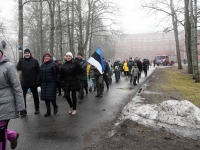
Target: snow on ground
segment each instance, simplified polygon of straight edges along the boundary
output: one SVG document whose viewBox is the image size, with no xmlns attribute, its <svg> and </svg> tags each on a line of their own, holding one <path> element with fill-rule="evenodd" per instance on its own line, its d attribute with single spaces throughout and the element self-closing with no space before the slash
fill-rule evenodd
<svg viewBox="0 0 200 150">
<path fill-rule="evenodd" d="M 200 109 L 190 102 L 186 100 L 179 101 L 175 100 L 170 100 L 157 104 L 145 104 L 145 101 L 140 96 L 136 96 L 125 106 L 122 112 L 121 120 L 130 119 L 146 126 L 154 128 L 162 128 L 162 129 L 175 134 L 195 139 L 200 139 Z"/>
<path fill-rule="evenodd" d="M 123 120 L 129 119 L 134 121 L 140 124 L 142 124 L 148 127 L 151 127 L 155 129 L 159 129 L 164 130 L 168 132 L 173 133 L 176 135 L 180 135 L 186 137 L 188 137 L 194 139 L 200 139 L 200 109 L 190 102 L 186 100 L 179 101 L 177 100 L 168 100 L 158 104 L 147 104 L 145 103 L 145 99 L 143 99 L 139 96 L 136 96 L 126 105 L 122 111 L 122 113 L 118 120 L 120 121 L 116 123 L 116 126 L 120 124 Z M 113 130 L 110 134 L 111 137 L 113 135 L 115 131 Z M 150 91 L 147 92 L 150 93 Z"/>
</svg>

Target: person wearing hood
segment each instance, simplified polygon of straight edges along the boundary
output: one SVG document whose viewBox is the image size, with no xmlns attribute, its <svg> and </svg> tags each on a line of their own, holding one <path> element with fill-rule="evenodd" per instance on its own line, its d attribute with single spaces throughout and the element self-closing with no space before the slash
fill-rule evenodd
<svg viewBox="0 0 200 150">
<path fill-rule="evenodd" d="M 17 65 L 17 70 L 22 72 L 22 75 L 21 84 L 23 92 L 25 104 L 25 111 L 21 114 L 19 115 L 23 116 L 27 114 L 26 96 L 28 90 L 30 87 L 31 93 L 32 91 L 34 101 L 35 109 L 35 114 L 39 114 L 40 113 L 39 106 L 39 98 L 37 88 L 40 84 L 40 67 L 38 62 L 39 61 L 34 58 L 33 58 L 29 49 L 27 47 L 24 51 L 24 57 L 19 59 L 19 61 Z"/>
<path fill-rule="evenodd" d="M 7 129 L 8 124 L 10 119 L 13 119 L 18 118 L 19 114 L 17 113 L 23 111 L 25 108 L 23 94 L 18 76 L 17 71 L 15 67 L 7 58 L 4 54 L 4 52 L 6 45 L 5 41 L 1 41 L 0 44 L 0 94 L 0 122 L 0 150 L 6 150 L 7 140 L 10 141 L 10 145 L 11 149 L 15 149 L 17 145 L 17 140 L 19 136 L 20 135 L 16 132 L 9 129 Z"/>
<path fill-rule="evenodd" d="M 51 115 L 51 111 L 50 102 L 51 102 L 54 108 L 54 113 L 55 115 L 58 111 L 58 107 L 56 103 L 57 78 L 57 72 L 56 67 L 53 60 L 52 60 L 51 56 L 49 52 L 45 52 L 43 56 L 43 64 L 41 66 L 41 100 L 44 100 L 46 105 L 47 111 L 44 117 L 47 117 Z"/>
</svg>

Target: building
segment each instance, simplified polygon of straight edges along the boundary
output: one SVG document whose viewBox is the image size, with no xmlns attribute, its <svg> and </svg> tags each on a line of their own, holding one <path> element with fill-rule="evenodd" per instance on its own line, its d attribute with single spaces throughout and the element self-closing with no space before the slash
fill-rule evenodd
<svg viewBox="0 0 200 150">
<path fill-rule="evenodd" d="M 120 60 L 124 60 L 129 58 L 130 57 L 134 58 L 137 57 L 141 58 L 141 59 L 145 58 L 153 60 L 154 59 L 156 55 L 176 55 L 176 48 L 174 35 L 173 31 L 168 33 L 151 33 L 133 34 L 127 35 L 123 37 L 122 37 L 120 41 L 119 39 L 116 45 L 116 52 L 114 58 L 115 59 L 121 58 L 120 59 Z M 181 55 L 181 60 L 186 59 L 186 55 L 184 45 L 184 33 L 180 33 L 179 35 L 179 39 Z"/>
</svg>

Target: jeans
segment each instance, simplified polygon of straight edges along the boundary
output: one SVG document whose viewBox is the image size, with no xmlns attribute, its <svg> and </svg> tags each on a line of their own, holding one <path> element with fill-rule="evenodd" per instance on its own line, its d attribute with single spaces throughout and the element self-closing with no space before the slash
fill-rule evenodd
<svg viewBox="0 0 200 150">
<path fill-rule="evenodd" d="M 96 82 L 94 78 L 90 78 L 90 88 L 94 87 L 95 89 L 96 87 Z"/>
</svg>

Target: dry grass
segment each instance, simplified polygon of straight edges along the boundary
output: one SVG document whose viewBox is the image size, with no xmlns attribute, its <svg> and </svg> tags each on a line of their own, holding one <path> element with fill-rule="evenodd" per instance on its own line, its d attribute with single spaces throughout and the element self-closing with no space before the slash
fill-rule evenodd
<svg viewBox="0 0 200 150">
<path fill-rule="evenodd" d="M 185 69 L 179 70 L 174 68 L 170 68 L 168 69 L 164 69 L 165 74 L 167 77 L 167 81 L 169 82 L 164 82 L 166 83 L 162 85 L 162 88 L 166 90 L 175 90 L 179 91 L 180 94 L 187 100 L 191 102 L 197 106 L 200 107 L 200 83 L 195 83 L 195 80 L 192 79 L 192 75 L 187 73 L 187 70 Z"/>
</svg>

